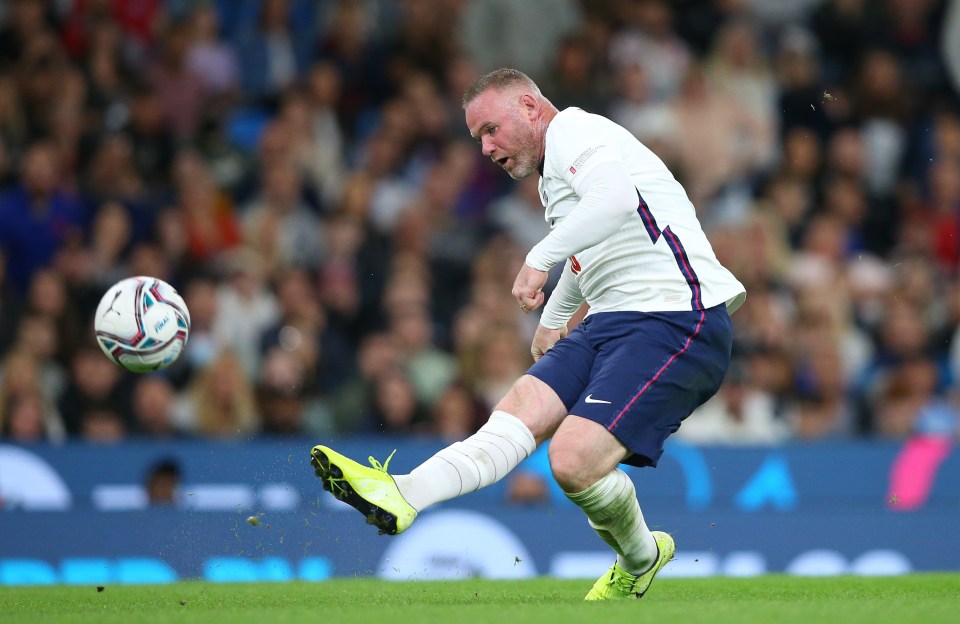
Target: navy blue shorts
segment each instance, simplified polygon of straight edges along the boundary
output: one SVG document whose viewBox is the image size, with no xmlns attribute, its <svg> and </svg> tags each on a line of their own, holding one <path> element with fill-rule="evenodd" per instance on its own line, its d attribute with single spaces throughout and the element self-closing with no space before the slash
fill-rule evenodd
<svg viewBox="0 0 960 624">
<path fill-rule="evenodd" d="M 633 453 L 623 463 L 639 466 L 655 466 L 662 454 L 664 441 L 680 427 L 681 422 L 718 390 L 729 365 L 733 338 L 733 326 L 724 304 L 705 310 L 647 313 L 639 312 L 609 312 L 590 315 L 567 337 L 561 340 L 526 372 L 550 386 L 562 400 L 569 413 L 595 421 L 605 427 Z"/>
</svg>

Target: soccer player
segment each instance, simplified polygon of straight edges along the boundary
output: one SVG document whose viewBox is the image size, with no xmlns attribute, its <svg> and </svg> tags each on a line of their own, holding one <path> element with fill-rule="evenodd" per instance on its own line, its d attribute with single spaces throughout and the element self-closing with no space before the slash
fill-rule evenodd
<svg viewBox="0 0 960 624">
<path fill-rule="evenodd" d="M 729 315 L 745 300 L 745 288 L 718 262 L 685 192 L 660 159 L 623 128 L 603 117 L 572 107 L 559 112 L 528 76 L 514 69 L 499 69 L 483 76 L 467 89 L 463 101 L 468 129 L 485 154 L 516 180 L 539 173 L 539 188 L 551 232 L 529 252 L 511 290 L 521 309 L 530 313 L 545 303 L 543 289 L 552 266 L 565 261 L 562 276 L 542 313 L 531 348 L 536 363 L 510 389 L 477 433 L 444 449 L 407 474 L 393 475 L 371 457 L 372 468 L 355 462 L 320 444 L 312 449 L 313 464 L 326 489 L 362 512 L 383 534 L 404 532 L 424 508 L 495 483 L 533 452 L 537 445 L 550 438 L 549 457 L 554 477 L 570 499 L 584 511 L 591 526 L 616 553 L 616 561 L 587 594 L 586 600 L 642 597 L 659 571 L 673 556 L 676 544 L 668 533 L 648 530 L 631 479 L 617 465 L 656 466 L 666 440 L 689 414 L 717 391 L 729 365 L 733 330 Z M 586 318 L 567 335 L 567 323 L 585 301 L 590 306 Z"/>
</svg>

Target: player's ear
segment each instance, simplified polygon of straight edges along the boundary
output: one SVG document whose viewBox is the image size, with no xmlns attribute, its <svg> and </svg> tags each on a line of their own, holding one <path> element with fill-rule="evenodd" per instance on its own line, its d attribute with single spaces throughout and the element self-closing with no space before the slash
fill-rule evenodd
<svg viewBox="0 0 960 624">
<path fill-rule="evenodd" d="M 528 118 L 533 119 L 538 115 L 540 106 L 539 105 L 539 101 L 532 95 L 528 93 L 523 93 L 520 97 L 520 102 L 522 109 Z"/>
</svg>

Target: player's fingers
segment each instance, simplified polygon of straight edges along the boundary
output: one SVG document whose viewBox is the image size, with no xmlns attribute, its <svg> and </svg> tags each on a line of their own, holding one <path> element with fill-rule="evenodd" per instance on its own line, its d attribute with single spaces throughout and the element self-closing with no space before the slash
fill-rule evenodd
<svg viewBox="0 0 960 624">
<path fill-rule="evenodd" d="M 524 302 L 532 311 L 540 307 L 544 302 L 545 297 L 543 293 L 539 291 L 532 294 L 534 295 L 530 298 L 530 302 Z"/>
<path fill-rule="evenodd" d="M 519 307 L 525 312 L 529 312 L 537 309 L 542 301 L 542 296 L 538 299 L 535 295 L 539 293 L 528 294 L 530 293 L 522 293 L 516 296 Z"/>
</svg>

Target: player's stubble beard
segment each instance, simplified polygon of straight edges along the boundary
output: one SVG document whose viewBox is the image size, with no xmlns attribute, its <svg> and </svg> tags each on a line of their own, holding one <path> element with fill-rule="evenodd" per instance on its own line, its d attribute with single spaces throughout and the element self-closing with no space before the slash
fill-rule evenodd
<svg viewBox="0 0 960 624">
<path fill-rule="evenodd" d="M 543 138 L 545 134 L 545 128 L 541 128 L 539 120 L 534 125 L 528 126 L 522 122 L 517 125 L 521 129 L 518 133 L 517 146 L 514 158 L 515 163 L 513 168 L 507 172 L 510 177 L 516 180 L 521 180 L 538 171 L 542 157 L 541 149 Z"/>
</svg>

